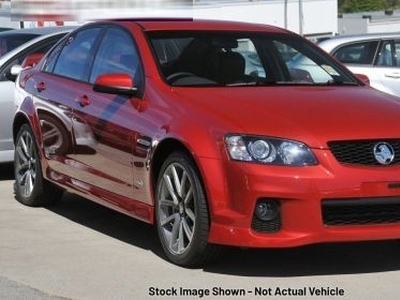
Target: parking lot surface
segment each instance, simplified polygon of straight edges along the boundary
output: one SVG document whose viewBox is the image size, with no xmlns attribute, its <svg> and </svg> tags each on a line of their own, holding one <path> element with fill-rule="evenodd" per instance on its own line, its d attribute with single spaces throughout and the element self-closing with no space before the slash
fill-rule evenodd
<svg viewBox="0 0 400 300">
<path fill-rule="evenodd" d="M 102 207 L 71 194 L 66 194 L 59 204 L 50 208 L 32 208 L 21 205 L 13 197 L 13 178 L 11 165 L 0 165 L 0 299 L 12 300 L 27 299 L 97 299 L 219 299 L 362 299 L 366 300 L 383 299 L 397 299 L 400 292 L 400 242 L 394 241 L 342 244 L 316 245 L 292 249 L 271 249 L 267 250 L 231 249 L 220 262 L 201 269 L 186 269 L 178 267 L 166 261 L 153 227 Z"/>
</svg>

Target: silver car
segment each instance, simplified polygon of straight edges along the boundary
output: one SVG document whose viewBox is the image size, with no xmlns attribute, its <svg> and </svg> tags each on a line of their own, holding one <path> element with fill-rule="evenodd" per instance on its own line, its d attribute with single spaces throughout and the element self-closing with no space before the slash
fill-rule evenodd
<svg viewBox="0 0 400 300">
<path fill-rule="evenodd" d="M 343 63 L 354 73 L 368 76 L 371 86 L 377 89 L 393 95 L 400 96 L 400 33 L 378 33 L 376 34 L 370 34 L 339 36 L 330 38 L 317 43 L 320 47 L 335 57 Z"/>
<path fill-rule="evenodd" d="M 28 55 L 36 53 L 45 53 L 60 39 L 75 27 L 51 27 L 46 28 L 40 28 L 32 29 L 30 30 L 38 33 L 38 37 L 35 38 L 8 52 L 0 57 L 0 140 L 0 163 L 12 162 L 14 158 L 14 149 L 12 137 L 12 121 L 15 108 L 14 101 L 14 77 L 11 73 L 11 69 L 14 65 L 21 64 Z M 17 32 L 20 30 L 14 30 Z"/>
</svg>

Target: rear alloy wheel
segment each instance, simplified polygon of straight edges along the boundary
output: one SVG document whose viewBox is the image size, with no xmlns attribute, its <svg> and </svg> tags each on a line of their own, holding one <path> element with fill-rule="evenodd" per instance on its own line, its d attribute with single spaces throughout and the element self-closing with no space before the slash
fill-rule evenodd
<svg viewBox="0 0 400 300">
<path fill-rule="evenodd" d="M 14 186 L 15 198 L 20 202 L 28 206 L 43 206 L 52 204 L 60 199 L 62 195 L 62 190 L 43 179 L 38 151 L 32 130 L 27 124 L 23 124 L 20 129 L 17 136 L 15 149 L 14 164 L 15 181 Z"/>
<path fill-rule="evenodd" d="M 197 267 L 203 265 L 210 260 L 216 257 L 218 246 L 208 244 L 209 224 L 209 217 L 205 194 L 201 181 L 196 168 L 192 160 L 185 154 L 181 152 L 175 152 L 168 157 L 164 163 L 157 181 L 156 192 L 156 220 L 159 237 L 163 248 L 167 256 L 173 263 L 187 267 Z"/>
</svg>

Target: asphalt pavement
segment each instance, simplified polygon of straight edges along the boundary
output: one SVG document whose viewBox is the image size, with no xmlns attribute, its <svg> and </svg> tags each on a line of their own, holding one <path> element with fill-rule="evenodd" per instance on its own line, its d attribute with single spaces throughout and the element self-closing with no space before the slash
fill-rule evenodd
<svg viewBox="0 0 400 300">
<path fill-rule="evenodd" d="M 315 245 L 290 249 L 233 249 L 219 262 L 201 269 L 184 269 L 169 263 L 164 257 L 154 227 L 123 215 L 71 194 L 65 194 L 60 203 L 50 208 L 31 208 L 22 205 L 14 199 L 12 165 L 0 165 L 0 300 L 58 300 L 62 299 L 81 300 L 128 300 L 165 299 L 172 300 L 205 299 L 209 300 L 292 299 L 398 300 L 400 292 L 400 241 L 392 241 Z"/>
</svg>

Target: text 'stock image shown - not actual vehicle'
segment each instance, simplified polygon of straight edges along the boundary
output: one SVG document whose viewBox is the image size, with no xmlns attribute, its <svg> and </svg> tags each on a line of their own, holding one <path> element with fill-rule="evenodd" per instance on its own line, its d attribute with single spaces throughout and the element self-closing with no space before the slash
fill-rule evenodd
<svg viewBox="0 0 400 300">
<path fill-rule="evenodd" d="M 400 239 L 400 103 L 398 98 L 373 89 L 318 47 L 296 34 L 271 26 L 231 22 L 196 20 L 107 20 L 84 25 L 64 38 L 35 66 L 21 71 L 16 81 L 17 109 L 13 126 L 15 146 L 15 197 L 23 204 L 33 206 L 50 205 L 60 199 L 62 191 L 66 190 L 156 226 L 161 244 L 168 259 L 176 264 L 187 267 L 200 267 L 220 256 L 222 245 L 264 248 L 297 246 L 316 243 L 392 239 Z"/>
</svg>

